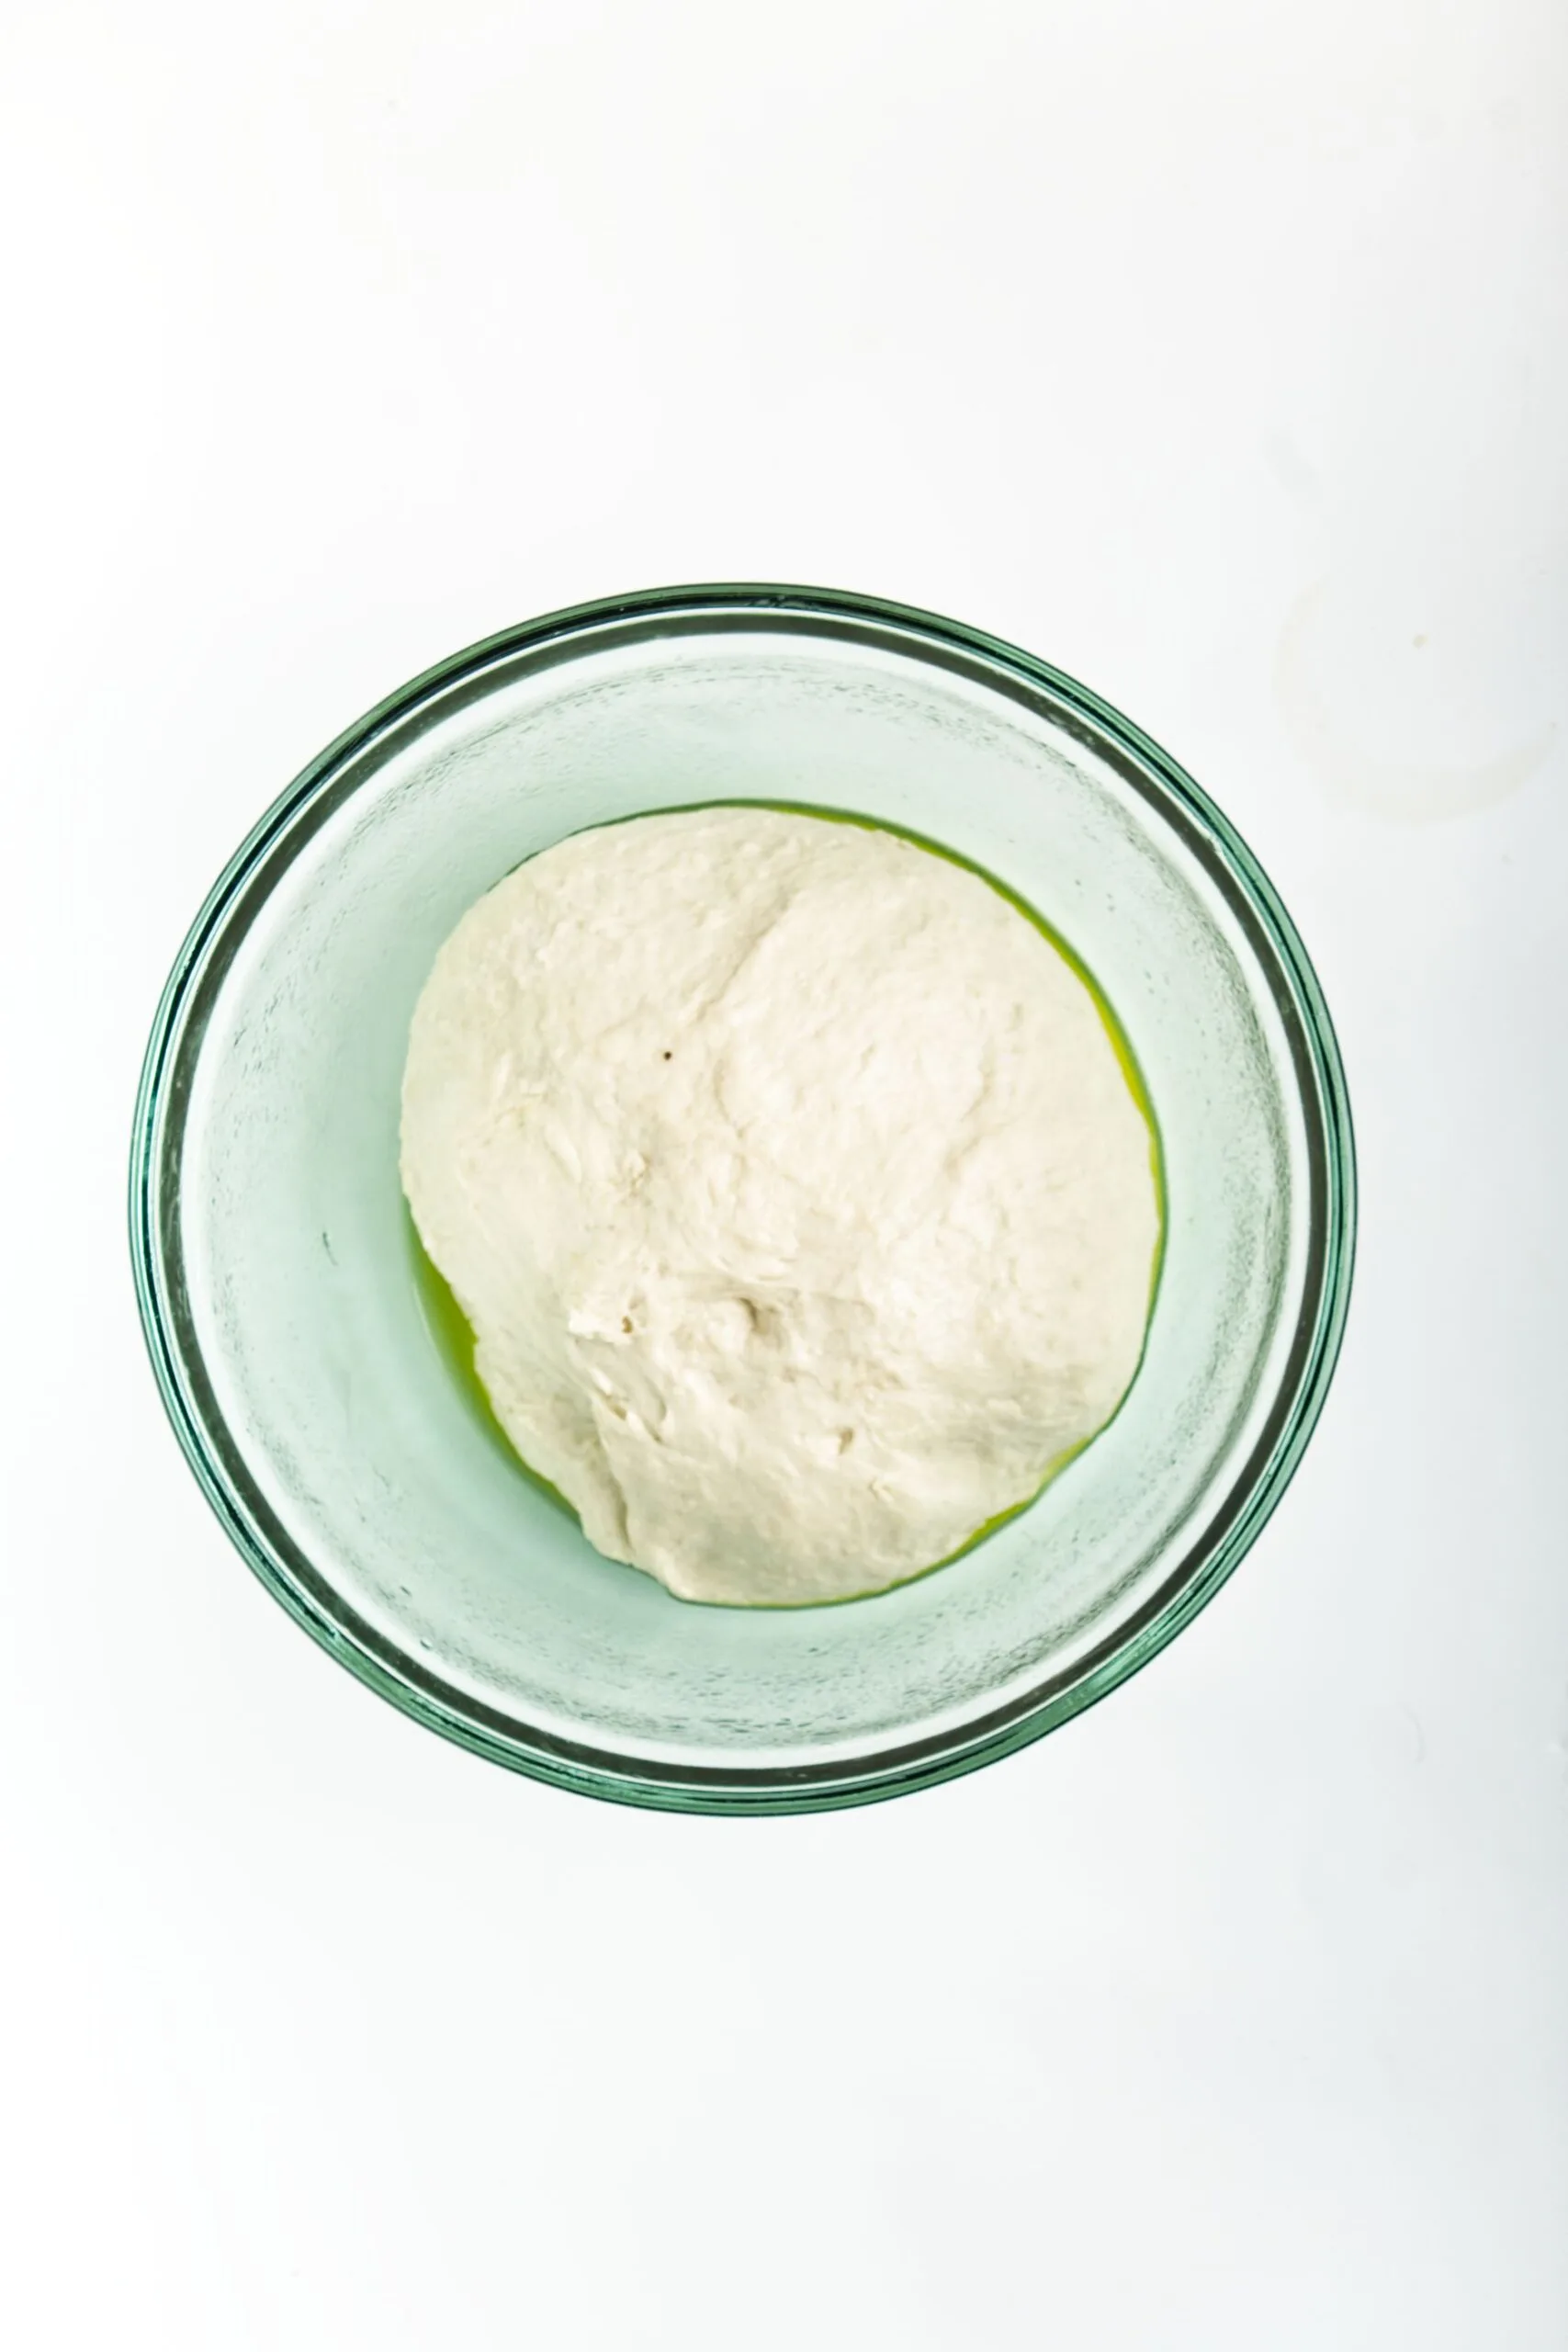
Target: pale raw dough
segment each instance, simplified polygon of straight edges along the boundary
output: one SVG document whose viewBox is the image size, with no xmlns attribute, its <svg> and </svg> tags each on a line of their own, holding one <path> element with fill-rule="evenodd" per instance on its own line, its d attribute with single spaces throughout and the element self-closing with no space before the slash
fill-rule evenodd
<svg viewBox="0 0 1568 2352">
<path fill-rule="evenodd" d="M 976 873 L 880 829 L 759 808 L 722 808 L 641 819 L 571 837 L 520 866 L 468 911 L 441 950 L 414 1014 L 403 1089 L 401 1175 L 422 1238 L 476 1330 L 478 1371 L 500 1420 L 525 1461 L 570 1499 L 599 1552 L 648 1570 L 687 1599 L 741 1603 L 816 1601 L 876 1590 L 945 1559 L 989 1520 L 1032 1497 L 1058 1458 L 1102 1428 L 1134 1377 L 1144 1339 L 1159 1218 L 1149 1132 L 1089 989 L 1036 926 Z"/>
</svg>

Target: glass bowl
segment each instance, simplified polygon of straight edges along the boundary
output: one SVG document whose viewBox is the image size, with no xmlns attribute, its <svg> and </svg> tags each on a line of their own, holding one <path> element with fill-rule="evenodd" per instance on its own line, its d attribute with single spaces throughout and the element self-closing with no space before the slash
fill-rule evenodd
<svg viewBox="0 0 1568 2352">
<path fill-rule="evenodd" d="M 742 584 L 671 589 L 592 604 L 520 626 L 449 659 L 388 698 L 322 753 L 266 815 L 219 879 L 181 952 L 155 1018 L 137 1110 L 131 1175 L 132 1257 L 148 1344 L 174 1428 L 222 1524 L 265 1586 L 331 1653 L 414 1718 L 481 1754 L 574 1791 L 695 1812 L 785 1812 L 877 1799 L 941 1780 L 1019 1747 L 1100 1698 L 1160 1649 L 1211 1598 L 1256 1536 L 1301 1456 L 1327 1388 L 1346 1313 L 1352 1252 L 1353 1157 L 1343 1073 L 1325 1008 L 1294 928 L 1251 856 L 1202 792 L 1135 727 L 1052 667 L 969 628 L 863 596 Z M 1031 1507 L 946 1568 L 871 1599 L 785 1611 L 694 1606 L 591 1551 L 574 1519 L 526 1476 L 452 1363 L 413 1246 L 398 1174 L 399 1088 L 410 1015 L 437 946 L 467 906 L 520 860 L 581 827 L 721 798 L 841 808 L 931 838 L 995 875 L 1058 928 L 1097 977 L 1134 1043 L 1161 1127 L 1168 1207 L 1164 1261 L 1143 1367 L 1114 1422 Z"/>
</svg>

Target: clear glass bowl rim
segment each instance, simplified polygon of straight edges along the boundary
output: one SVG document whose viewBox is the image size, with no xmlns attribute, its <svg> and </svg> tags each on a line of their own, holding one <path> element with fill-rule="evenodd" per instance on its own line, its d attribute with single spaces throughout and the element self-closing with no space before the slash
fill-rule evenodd
<svg viewBox="0 0 1568 2352">
<path fill-rule="evenodd" d="M 141 1327 L 166 1412 L 193 1472 L 231 1540 L 268 1591 L 333 1657 L 411 1717 L 469 1750 L 548 1783 L 614 1801 L 694 1813 L 795 1813 L 872 1802 L 953 1778 L 1031 1743 L 1105 1696 L 1161 1651 L 1211 1600 L 1250 1547 L 1289 1483 L 1320 1415 L 1340 1348 L 1350 1291 L 1356 1230 L 1356 1153 L 1342 1058 L 1322 991 L 1293 922 L 1246 843 L 1197 783 L 1134 723 L 1062 671 L 983 630 L 910 606 L 852 592 L 744 582 L 673 586 L 593 600 L 522 622 L 454 653 L 394 691 L 332 741 L 275 801 L 221 871 L 181 947 L 157 1007 L 137 1094 L 130 1171 L 130 1249 Z M 684 629 L 742 628 L 897 644 L 936 667 L 974 673 L 1089 744 L 1170 823 L 1224 895 L 1271 976 L 1305 1121 L 1309 1195 L 1307 1277 L 1287 1364 L 1269 1419 L 1222 1511 L 1144 1605 L 1089 1657 L 998 1711 L 953 1732 L 814 1768 L 687 1767 L 619 1756 L 551 1736 L 478 1704 L 358 1621 L 334 1593 L 331 1578 L 302 1555 L 259 1504 L 212 1447 L 185 1383 L 202 1374 L 175 1329 L 160 1210 L 177 1189 L 182 1125 L 164 1122 L 176 1056 L 219 967 L 265 894 L 253 887 L 313 803 L 320 811 L 342 766 L 379 731 L 502 659 L 526 650 L 570 662 L 578 641 L 617 623 L 622 643 L 667 636 L 677 620 Z"/>
</svg>

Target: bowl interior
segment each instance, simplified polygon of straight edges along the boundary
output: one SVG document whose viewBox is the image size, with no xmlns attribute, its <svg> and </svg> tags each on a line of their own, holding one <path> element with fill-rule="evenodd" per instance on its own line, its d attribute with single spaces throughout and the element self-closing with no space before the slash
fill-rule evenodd
<svg viewBox="0 0 1568 2352">
<path fill-rule="evenodd" d="M 1229 1566 L 1285 1470 L 1325 1343 L 1333 1196 L 1321 1044 L 1280 918 L 1154 752 L 1061 682 L 906 620 L 737 603 L 597 616 L 486 648 L 406 693 L 323 757 L 240 854 L 186 951 L 154 1041 L 144 1117 L 146 1303 L 176 1422 L 242 1547 L 291 1607 L 370 1679 L 469 1744 L 577 1784 L 674 1804 L 825 1802 L 931 1775 L 1077 1705 L 1137 1661 Z M 1134 1043 L 1160 1125 L 1168 1198 L 1165 1260 L 1143 1368 L 1116 1421 L 1030 1509 L 951 1567 L 870 1600 L 784 1612 L 695 1608 L 591 1551 L 574 1521 L 521 1472 L 434 1337 L 398 1181 L 398 1092 L 410 1014 L 436 948 L 468 904 L 520 860 L 584 825 L 710 799 L 782 801 L 848 809 L 922 833 L 982 865 L 1055 923 L 1097 975 Z"/>
</svg>

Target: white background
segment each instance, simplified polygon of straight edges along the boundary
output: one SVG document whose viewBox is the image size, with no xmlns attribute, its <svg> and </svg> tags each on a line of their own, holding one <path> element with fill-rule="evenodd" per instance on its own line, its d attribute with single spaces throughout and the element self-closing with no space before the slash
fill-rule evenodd
<svg viewBox="0 0 1568 2352">
<path fill-rule="evenodd" d="M 1568 26 L 1559 0 L 802 0 L 286 1 L 258 7 L 18 0 L 5 37 L 4 925 L 6 1340 L 0 2329 L 19 2352 L 943 2352 L 1058 2342 L 1089 2352 L 1560 2352 L 1568 2339 L 1568 1555 L 1562 1521 L 1568 588 Z M 1254 843 L 1303 929 L 1342 1031 L 1362 1144 L 1364 1246 L 1345 1358 L 1320 1433 L 1277 1521 L 1206 1617 L 1110 1703 L 1021 1758 L 929 1795 L 847 1815 L 750 1824 L 643 1817 L 539 1789 L 446 1747 L 362 1691 L 290 1626 L 226 1547 L 166 1431 L 135 1326 L 120 1204 L 134 1077 L 159 985 L 199 897 L 243 831 L 325 740 L 401 678 L 481 633 L 583 595 L 726 576 L 824 581 L 949 610 L 1049 656 L 1130 711 L 1200 775 Z"/>
</svg>

